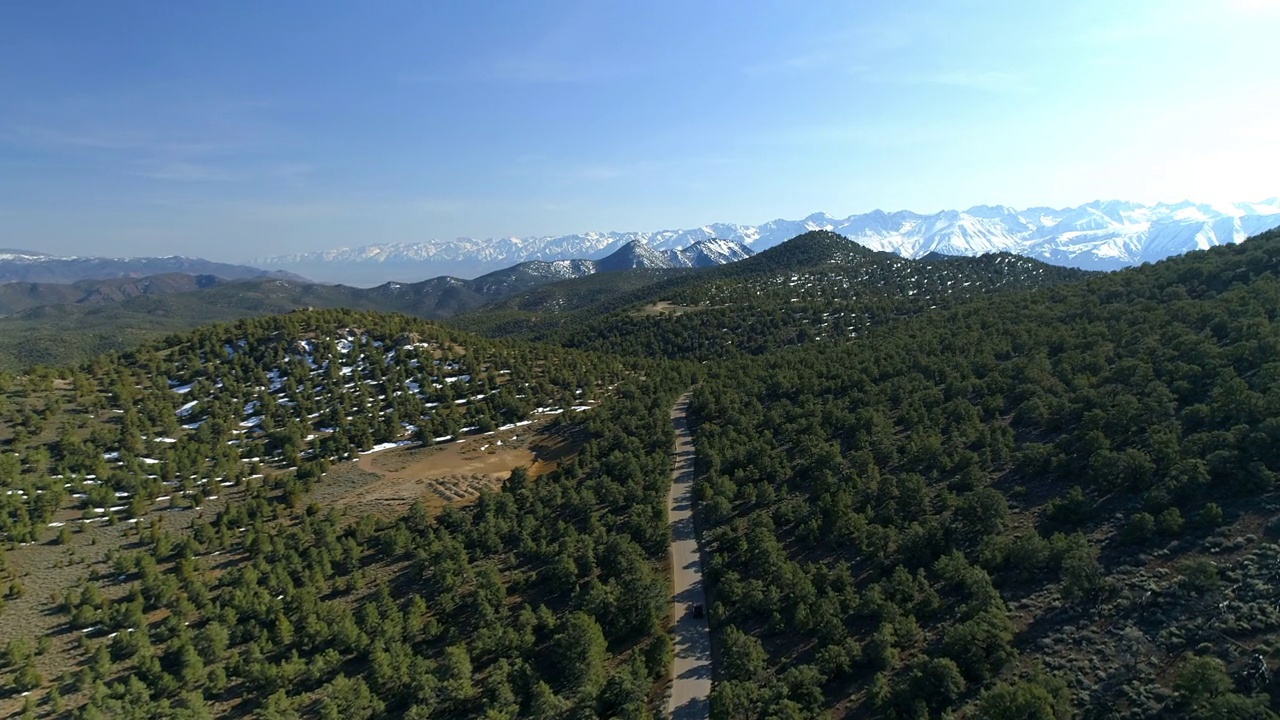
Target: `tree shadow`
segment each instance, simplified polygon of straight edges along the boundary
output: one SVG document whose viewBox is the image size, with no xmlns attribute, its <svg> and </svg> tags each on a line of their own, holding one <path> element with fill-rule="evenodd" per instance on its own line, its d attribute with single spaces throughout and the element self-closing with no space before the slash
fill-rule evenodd
<svg viewBox="0 0 1280 720">
<path fill-rule="evenodd" d="M 709 715 L 709 699 L 705 698 L 696 698 L 689 701 L 674 709 L 671 716 L 672 720 L 705 720 Z"/>
</svg>

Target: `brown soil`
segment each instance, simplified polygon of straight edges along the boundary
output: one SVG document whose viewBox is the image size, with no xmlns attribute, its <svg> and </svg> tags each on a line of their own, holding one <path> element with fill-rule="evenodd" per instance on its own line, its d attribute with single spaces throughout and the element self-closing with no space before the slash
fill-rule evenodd
<svg viewBox="0 0 1280 720">
<path fill-rule="evenodd" d="M 547 430 L 548 419 L 543 419 L 529 425 L 491 433 L 467 436 L 460 441 L 452 441 L 429 447 L 409 446 L 363 455 L 355 460 L 334 466 L 308 499 L 324 507 L 334 506 L 362 514 L 395 515 L 420 501 L 433 511 L 450 504 L 466 504 L 475 500 L 485 490 L 496 490 L 510 475 L 514 468 L 524 466 L 534 478 L 554 469 L 559 462 L 575 453 L 580 443 L 577 438 Z"/>
<path fill-rule="evenodd" d="M 668 315 L 678 315 L 690 312 L 728 307 L 727 305 L 702 305 L 694 306 L 678 305 L 666 300 L 653 303 L 637 309 L 634 311 L 634 315 L 645 316 Z"/>
<path fill-rule="evenodd" d="M 667 314 L 677 315 L 700 309 L 695 307 L 675 305 L 669 301 L 659 301 L 649 305 L 639 308 L 636 312 L 637 315 L 647 316 Z"/>
</svg>

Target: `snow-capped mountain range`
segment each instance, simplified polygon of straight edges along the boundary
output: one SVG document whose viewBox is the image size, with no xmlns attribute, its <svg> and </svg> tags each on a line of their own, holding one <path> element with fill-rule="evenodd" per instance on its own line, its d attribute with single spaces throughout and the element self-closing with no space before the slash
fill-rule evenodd
<svg viewBox="0 0 1280 720">
<path fill-rule="evenodd" d="M 580 259 L 566 259 L 549 261 L 535 260 L 527 261 L 469 280 L 444 276 L 427 282 L 448 283 L 465 286 L 482 295 L 497 297 L 548 282 L 582 277 L 596 273 L 625 271 L 634 269 L 691 268 L 709 267 L 743 259 L 754 254 L 752 250 L 738 242 L 715 240 L 695 243 L 686 248 L 661 251 L 639 242 L 628 243 L 600 260 Z"/>
<path fill-rule="evenodd" d="M 648 232 L 596 232 L 558 236 L 439 240 L 407 244 L 375 245 L 255 259 L 250 264 L 266 268 L 290 270 L 316 279 L 352 282 L 355 274 L 362 280 L 412 280 L 443 273 L 470 276 L 523 261 L 603 257 L 633 241 L 660 251 L 669 251 L 700 243 L 704 253 L 731 252 L 714 241 L 736 241 L 758 252 L 809 230 L 832 230 L 870 248 L 915 258 L 934 252 L 952 255 L 977 255 L 1004 250 L 1061 265 L 1100 270 L 1110 270 L 1157 260 L 1191 251 L 1239 241 L 1280 224 L 1280 197 L 1259 202 L 1230 204 L 1184 203 L 1147 205 L 1120 201 L 1097 201 L 1070 208 L 1033 207 L 1022 210 L 984 205 L 929 214 L 876 211 L 838 219 L 820 212 L 799 220 L 775 220 L 758 225 L 717 223 L 689 229 Z"/>
</svg>

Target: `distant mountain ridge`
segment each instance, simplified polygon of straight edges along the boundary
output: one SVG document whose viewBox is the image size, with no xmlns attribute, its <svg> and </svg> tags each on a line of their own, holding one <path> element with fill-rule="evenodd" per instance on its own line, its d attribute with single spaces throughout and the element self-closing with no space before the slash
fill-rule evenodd
<svg viewBox="0 0 1280 720">
<path fill-rule="evenodd" d="M 668 270 L 674 272 L 691 268 L 705 268 L 754 255 L 749 248 L 734 242 L 720 241 L 694 244 L 684 249 L 658 251 L 639 243 L 629 243 L 601 260 L 530 260 L 470 280 L 443 275 L 415 283 L 388 282 L 369 288 L 311 282 L 307 278 L 278 277 L 279 272 L 228 281 L 208 274 L 167 273 L 139 278 L 88 279 L 71 283 L 0 282 L 0 318 L 11 318 L 20 322 L 54 322 L 70 318 L 102 318 L 107 326 L 120 316 L 142 313 L 179 316 L 235 316 L 246 313 L 277 313 L 309 306 L 391 311 L 439 319 L 471 311 L 491 302 L 550 283 L 592 275 L 638 269 Z"/>
<path fill-rule="evenodd" d="M 187 292 L 219 286 L 227 282 L 215 276 L 168 273 L 138 278 L 111 278 L 104 280 L 81 280 L 74 283 L 38 283 L 18 282 L 0 283 L 0 316 L 44 306 L 69 304 L 90 305 L 115 303 L 142 296 L 157 296 Z"/>
<path fill-rule="evenodd" d="M 229 264 L 182 256 L 118 258 L 61 256 L 19 249 L 0 249 L 0 283 L 18 282 L 48 284 L 69 284 L 87 280 L 104 280 L 120 278 L 139 278 L 178 273 L 195 276 L 211 276 L 225 280 L 271 277 L 294 280 L 306 280 L 301 276 L 281 270 L 265 270 L 244 265 Z"/>
<path fill-rule="evenodd" d="M 610 273 L 641 269 L 669 269 L 713 267 L 749 257 L 755 253 L 743 245 L 729 241 L 716 241 L 695 243 L 686 248 L 661 251 L 633 240 L 600 260 L 570 259 L 547 261 L 527 261 L 468 280 L 449 276 L 438 277 L 416 283 L 391 282 L 369 289 L 370 293 L 396 293 L 432 299 L 435 305 L 426 315 L 441 317 L 478 307 L 484 303 L 553 282 L 580 278 L 599 273 Z M 438 298 L 448 298 L 447 308 Z"/>
<path fill-rule="evenodd" d="M 252 264 L 294 271 L 317 279 L 350 281 L 355 274 L 369 279 L 414 279 L 433 274 L 475 275 L 525 260 L 600 259 L 634 241 L 663 252 L 705 242 L 735 241 L 757 252 L 811 230 L 831 230 L 870 248 L 917 259 L 931 253 L 972 256 L 992 252 L 1011 252 L 1059 265 L 1098 270 L 1113 270 L 1219 245 L 1231 244 L 1280 225 L 1280 197 L 1258 202 L 1218 205 L 1187 202 L 1149 205 L 1111 200 L 1060 209 L 1037 207 L 1019 210 L 1004 206 L 978 205 L 962 211 L 947 210 L 931 214 L 877 211 L 838 218 L 819 212 L 800 220 L 775 220 L 758 225 L 716 223 L 689 229 L 648 232 L 596 232 L 559 236 L 439 240 L 407 244 L 374 245 L 255 259 Z"/>
</svg>

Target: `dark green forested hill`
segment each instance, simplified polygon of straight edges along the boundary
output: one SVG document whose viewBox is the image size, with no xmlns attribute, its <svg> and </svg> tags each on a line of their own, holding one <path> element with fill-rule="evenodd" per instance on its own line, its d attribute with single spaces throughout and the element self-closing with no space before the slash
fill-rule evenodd
<svg viewBox="0 0 1280 720">
<path fill-rule="evenodd" d="M 520 336 L 582 349 L 622 352 L 639 356 L 708 360 L 758 354 L 782 347 L 817 341 L 848 341 L 869 328 L 993 292 L 1046 287 L 1087 277 L 1085 272 L 1052 266 L 1010 254 L 928 261 L 908 260 L 888 253 L 872 252 L 836 234 L 815 230 L 745 260 L 699 272 L 680 274 L 606 297 L 584 306 L 562 301 L 558 304 L 537 306 L 543 312 L 515 312 L 517 297 L 499 304 L 494 314 L 476 314 L 457 319 L 459 324 L 487 334 Z M 539 294 L 572 288 L 578 281 L 541 288 Z"/>
<path fill-rule="evenodd" d="M 6 316 L 40 306 L 73 304 L 90 305 L 117 302 L 133 297 L 188 292 L 219 285 L 228 281 L 211 275 L 190 275 L 179 272 L 141 277 L 114 278 L 102 280 L 83 280 L 70 284 L 14 282 L 0 284 L 0 316 Z"/>
<path fill-rule="evenodd" d="M 701 499 L 723 679 L 715 689 L 713 717 L 835 714 L 859 717 L 1159 717 L 1273 717 L 1269 668 L 1280 648 L 1280 542 L 1280 452 L 1280 233 L 1234 246 L 1036 293 L 1008 293 L 871 331 L 855 344 L 806 346 L 716 366 L 695 394 Z"/>
<path fill-rule="evenodd" d="M 0 284 L 0 369 L 19 370 L 40 364 L 59 365 L 82 362 L 100 353 L 124 351 L 169 332 L 186 330 L 205 324 L 312 308 L 371 310 L 409 314 L 432 319 L 447 318 L 572 274 L 592 272 L 581 260 L 550 263 L 536 261 L 523 263 L 470 280 L 442 276 L 414 283 L 388 283 L 372 288 L 319 284 L 296 279 L 260 278 L 226 281 L 214 277 L 173 274 L 136 278 L 82 281 L 71 285 L 20 283 Z M 649 270 L 630 273 L 609 273 L 607 279 L 586 281 L 583 288 L 600 287 L 616 293 L 618 287 L 660 278 Z"/>
<path fill-rule="evenodd" d="M 661 568 L 668 536 L 662 510 L 669 476 L 669 403 L 692 380 L 684 369 L 511 342 L 492 342 L 403 315 L 310 310 L 201 328 L 61 372 L 0 378 L 0 484 L 0 530 L 10 545 L 0 558 L 9 589 L 0 613 L 2 707 L 32 715 L 93 718 L 302 717 L 558 717 L 566 715 L 648 717 L 670 656 Z M 307 500 L 337 480 L 327 474 L 338 463 L 381 448 L 471 442 L 531 431 L 549 416 L 557 434 L 573 438 L 574 451 L 537 476 L 518 470 L 498 494 L 481 492 L 472 509 L 435 511 L 420 502 L 390 516 L 353 512 Z"/>
</svg>

